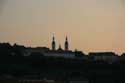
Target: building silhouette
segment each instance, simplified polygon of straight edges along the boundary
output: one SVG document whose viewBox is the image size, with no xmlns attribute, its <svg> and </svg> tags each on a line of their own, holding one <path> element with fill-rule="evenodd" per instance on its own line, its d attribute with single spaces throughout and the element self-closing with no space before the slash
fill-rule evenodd
<svg viewBox="0 0 125 83">
<path fill-rule="evenodd" d="M 45 56 L 49 56 L 58 57 L 71 58 L 75 58 L 75 51 L 69 50 L 69 46 L 68 37 L 66 36 L 64 44 L 64 48 L 63 50 L 60 43 L 58 49 L 56 49 L 57 47 L 55 46 L 57 46 L 54 35 L 52 38 L 51 47 L 51 49 L 43 47 L 39 48 L 27 48 L 24 53 L 25 56 L 29 56 L 33 53 L 40 53 L 44 55 Z"/>
<path fill-rule="evenodd" d="M 64 50 L 67 51 L 69 50 L 69 45 L 68 38 L 67 35 L 64 43 Z M 56 50 L 56 46 L 55 37 L 53 35 L 52 42 L 51 46 L 53 51 Z M 61 47 L 61 44 L 59 44 L 59 49 L 63 49 Z"/>
<path fill-rule="evenodd" d="M 55 37 L 53 35 L 52 46 L 52 50 L 56 50 L 56 46 Z"/>
<path fill-rule="evenodd" d="M 65 50 L 66 51 L 70 50 L 69 49 L 69 45 L 67 36 L 66 35 L 65 46 L 64 44 Z"/>
<path fill-rule="evenodd" d="M 69 49 L 69 44 L 67 35 L 64 43 L 64 49 L 62 49 L 61 44 L 59 44 L 59 48 L 57 50 L 56 47 L 55 37 L 53 35 L 52 41 L 52 45 L 51 43 L 52 50 L 49 50 L 45 52 L 44 53 L 45 56 L 53 56 L 58 57 L 71 58 L 75 58 L 75 52 L 74 52 L 70 50 Z"/>
</svg>

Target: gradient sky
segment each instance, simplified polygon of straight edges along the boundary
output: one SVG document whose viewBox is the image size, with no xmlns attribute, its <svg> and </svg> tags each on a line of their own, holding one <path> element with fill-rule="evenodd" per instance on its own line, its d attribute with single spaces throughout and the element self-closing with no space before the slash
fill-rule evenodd
<svg viewBox="0 0 125 83">
<path fill-rule="evenodd" d="M 64 48 L 64 44 L 66 34 L 70 43 L 70 49 L 74 50 L 75 49 L 82 50 L 84 53 L 102 51 L 112 51 L 117 53 L 121 53 L 125 52 L 125 1 L 123 0 L 0 0 L 0 42 L 9 42 L 12 44 L 16 43 L 34 47 L 35 46 L 44 46 L 51 47 L 51 40 L 54 33 L 58 47 L 59 43 L 63 46 L 61 47 Z"/>
</svg>

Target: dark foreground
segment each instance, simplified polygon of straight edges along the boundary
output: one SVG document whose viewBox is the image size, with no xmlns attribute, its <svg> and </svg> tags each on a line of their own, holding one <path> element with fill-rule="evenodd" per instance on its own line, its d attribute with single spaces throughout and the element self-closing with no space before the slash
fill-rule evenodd
<svg viewBox="0 0 125 83">
<path fill-rule="evenodd" d="M 124 83 L 125 81 L 125 66 L 124 62 L 117 62 L 110 64 L 107 63 L 102 61 L 88 61 L 77 59 L 66 59 L 62 58 L 46 57 L 39 58 L 31 57 L 18 57 L 20 56 L 11 58 L 13 57 L 4 58 L 0 59 L 0 83 L 11 83 L 9 82 L 16 83 Z"/>
</svg>

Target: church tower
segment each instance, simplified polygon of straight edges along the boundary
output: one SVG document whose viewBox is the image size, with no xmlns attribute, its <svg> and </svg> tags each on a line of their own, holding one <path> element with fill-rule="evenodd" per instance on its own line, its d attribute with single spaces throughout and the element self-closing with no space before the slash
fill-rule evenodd
<svg viewBox="0 0 125 83">
<path fill-rule="evenodd" d="M 64 44 L 65 50 L 66 51 L 70 50 L 69 49 L 69 45 L 67 36 L 66 35 L 65 46 Z"/>
<path fill-rule="evenodd" d="M 55 37 L 53 35 L 52 46 L 52 50 L 56 50 L 56 48 Z"/>
</svg>

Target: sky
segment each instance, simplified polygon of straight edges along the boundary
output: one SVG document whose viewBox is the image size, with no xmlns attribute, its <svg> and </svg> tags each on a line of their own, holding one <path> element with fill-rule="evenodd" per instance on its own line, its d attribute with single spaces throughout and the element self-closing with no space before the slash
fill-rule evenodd
<svg viewBox="0 0 125 83">
<path fill-rule="evenodd" d="M 50 48 L 51 48 L 51 43 L 53 34 L 54 34 L 56 41 L 57 50 L 60 43 L 64 49 L 64 45 L 65 37 L 68 36 L 69 46 L 70 50 L 75 50 L 75 49 L 83 51 L 84 53 L 93 52 L 111 52 L 120 53 L 118 54 L 125 52 L 125 1 L 123 0 L 0 0 L 0 42 L 8 42 L 12 44 L 16 43 L 22 45 L 35 47 L 40 46 L 46 46 Z"/>
</svg>

